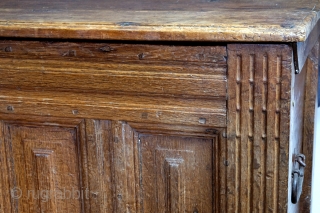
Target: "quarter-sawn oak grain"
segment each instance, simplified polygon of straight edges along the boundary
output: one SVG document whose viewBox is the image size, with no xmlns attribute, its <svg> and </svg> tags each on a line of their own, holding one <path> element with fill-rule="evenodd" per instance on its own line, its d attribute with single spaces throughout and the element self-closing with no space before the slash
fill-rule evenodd
<svg viewBox="0 0 320 213">
<path fill-rule="evenodd" d="M 319 2 L 315 0 L 276 0 L 264 1 L 242 0 L 209 1 L 197 0 L 164 1 L 65 0 L 51 2 L 37 0 L 19 1 L 2 0 L 0 4 L 0 117 L 0 213 L 15 212 L 73 212 L 78 213 L 119 212 L 190 212 L 194 213 L 241 212 L 309 212 L 312 165 L 314 118 L 319 58 Z M 295 157 L 299 152 L 306 155 L 305 181 L 300 201 L 296 204 L 291 203 L 291 175 Z M 32 192 L 50 194 L 70 189 L 80 191 L 69 198 L 32 196 Z M 16 197 L 15 189 L 21 189 L 21 197 Z"/>
</svg>

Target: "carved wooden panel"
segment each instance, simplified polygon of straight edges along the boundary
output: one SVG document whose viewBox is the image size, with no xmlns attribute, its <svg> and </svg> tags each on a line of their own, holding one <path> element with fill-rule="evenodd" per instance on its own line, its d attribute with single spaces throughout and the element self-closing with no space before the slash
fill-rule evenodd
<svg viewBox="0 0 320 213">
<path fill-rule="evenodd" d="M 227 212 L 286 212 L 288 192 L 289 139 L 290 103 L 291 95 L 290 91 L 292 68 L 292 51 L 290 46 L 284 45 L 257 45 L 253 44 L 243 45 L 233 44 L 228 46 L 228 95 L 228 130 L 227 157 L 229 164 L 227 168 L 228 179 L 227 180 Z"/>
<path fill-rule="evenodd" d="M 145 135 L 141 135 L 138 146 L 140 177 L 140 195 L 142 198 L 142 206 L 143 212 L 213 212 L 214 194 L 214 188 L 217 187 L 214 182 L 214 178 L 216 174 L 215 163 L 216 151 L 214 146 L 217 141 L 212 139 L 186 138 L 167 136 Z"/>
<path fill-rule="evenodd" d="M 18 117 L 13 120 L 0 121 L 0 163 L 2 171 L 0 178 L 1 191 L 0 198 L 0 212 L 51 212 L 55 213 L 64 212 L 107 212 L 112 211 L 112 189 L 111 166 L 111 156 L 109 150 L 109 143 L 104 143 L 107 139 L 107 131 L 105 131 L 108 122 L 104 121 L 61 119 L 29 117 Z M 7 119 L 9 117 L 1 115 L 1 118 Z"/>
<path fill-rule="evenodd" d="M 80 194 L 81 189 L 79 165 L 78 150 L 79 146 L 76 139 L 76 129 L 51 127 L 44 127 L 38 128 L 31 126 L 23 126 L 11 124 L 4 124 L 2 128 L 1 146 L 3 155 L 5 152 L 6 161 L 2 161 L 1 165 L 8 177 L 1 181 L 5 186 L 6 192 L 11 191 L 11 208 L 6 209 L 9 213 L 9 209 L 14 212 L 66 212 L 70 211 L 81 212 L 81 200 Z"/>
<path fill-rule="evenodd" d="M 12 116 L 0 114 L 0 165 L 3 170 L 0 176 L 0 212 L 51 212 L 55 213 L 74 212 L 84 212 L 88 213 L 109 212 L 218 212 L 220 192 L 219 178 L 224 173 L 219 171 L 219 148 L 223 129 L 208 129 L 177 126 L 170 131 L 170 126 L 161 125 L 157 128 L 155 124 L 146 125 L 133 123 L 134 129 L 128 124 L 122 121 L 90 120 L 24 116 L 17 117 L 13 120 Z M 186 128 L 185 132 L 178 132 L 178 128 Z"/>
</svg>

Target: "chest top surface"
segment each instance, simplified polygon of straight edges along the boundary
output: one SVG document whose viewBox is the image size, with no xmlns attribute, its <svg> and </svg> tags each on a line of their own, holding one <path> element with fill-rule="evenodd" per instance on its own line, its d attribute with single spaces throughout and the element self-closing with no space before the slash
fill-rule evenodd
<svg viewBox="0 0 320 213">
<path fill-rule="evenodd" d="M 212 0 L 165 0 L 161 1 L 153 0 L 130 0 L 126 1 L 106 0 L 62 0 L 54 1 L 32 0 L 23 1 L 19 0 L 1 0 L 0 5 L 0 37 L 56 38 L 63 39 L 97 39 L 120 40 L 179 41 L 242 42 L 294 42 L 305 41 L 311 31 L 317 24 L 320 14 L 320 2 L 316 0 L 270 0 L 266 1 Z"/>
</svg>

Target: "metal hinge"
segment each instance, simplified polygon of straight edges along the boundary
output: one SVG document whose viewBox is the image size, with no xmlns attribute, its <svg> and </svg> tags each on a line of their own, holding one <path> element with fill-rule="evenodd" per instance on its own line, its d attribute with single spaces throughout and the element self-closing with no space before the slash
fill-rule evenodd
<svg viewBox="0 0 320 213">
<path fill-rule="evenodd" d="M 296 155 L 293 165 L 292 178 L 292 185 L 291 202 L 295 204 L 297 203 L 299 199 L 302 192 L 302 188 L 304 176 L 304 170 L 306 166 L 305 161 L 305 155 L 301 154 L 297 154 L 299 155 Z"/>
</svg>

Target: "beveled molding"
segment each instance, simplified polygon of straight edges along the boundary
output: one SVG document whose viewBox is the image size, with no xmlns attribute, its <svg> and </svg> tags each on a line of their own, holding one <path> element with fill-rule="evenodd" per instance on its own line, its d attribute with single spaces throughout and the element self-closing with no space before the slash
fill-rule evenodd
<svg viewBox="0 0 320 213">
<path fill-rule="evenodd" d="M 201 126 L 177 125 L 161 123 L 151 123 L 135 122 L 131 122 L 121 121 L 122 123 L 126 123 L 137 132 L 141 134 L 150 134 L 169 135 L 174 136 L 197 137 L 212 138 L 221 137 L 226 138 L 226 128 L 205 126 L 207 125 Z M 39 127 L 52 126 L 66 128 L 79 128 L 79 126 L 87 120 L 104 120 L 102 119 L 96 119 L 74 118 L 69 118 L 46 116 L 22 115 L 10 114 L 6 114 L 0 113 L 0 119 L 4 124 L 15 125 L 32 126 Z"/>
<path fill-rule="evenodd" d="M 85 119 L 74 119 L 39 116 L 29 116 L 25 115 L 15 116 L 0 113 L 0 141 L 0 149 L 3 163 L 9 160 L 6 165 L 11 165 L 17 158 L 13 159 L 11 140 L 17 140 L 16 136 L 12 138 L 12 130 L 22 128 L 28 134 L 36 134 L 40 136 L 29 140 L 23 139 L 24 149 L 28 159 L 34 158 L 29 153 L 33 153 L 35 162 L 44 166 L 42 170 L 35 170 L 44 174 L 46 168 L 49 172 L 51 166 L 57 166 L 56 149 L 62 141 L 52 142 L 50 138 L 45 136 L 45 131 L 68 132 L 73 132 L 71 138 L 77 151 L 77 159 L 73 169 L 79 169 L 79 189 L 88 189 L 90 198 L 80 200 L 81 212 L 99 212 L 114 211 L 119 212 L 127 208 L 140 212 L 143 208 L 140 204 L 142 189 L 140 182 L 141 177 L 137 162 L 141 161 L 139 153 L 141 149 L 140 138 L 150 135 L 152 137 L 176 137 L 186 141 L 191 140 L 211 141 L 212 150 L 211 169 L 213 175 L 211 180 L 214 187 L 212 193 L 213 207 L 217 212 L 224 208 L 221 202 L 224 198 L 225 169 L 227 162 L 223 160 L 225 155 L 225 132 L 223 128 L 208 130 L 202 127 L 159 125 L 152 124 L 132 123 L 132 128 L 128 122 Z M 188 162 L 193 159 L 193 152 L 186 150 L 187 158 L 183 160 L 180 155 L 163 155 L 166 171 L 166 186 L 168 186 L 166 193 L 176 189 L 176 184 L 169 179 L 182 176 L 187 170 L 176 166 L 184 161 Z M 2 168 L 8 172 L 3 172 L 1 178 L 2 194 L 0 198 L 0 204 L 4 210 L 16 209 L 19 203 L 9 195 L 11 189 L 19 186 L 13 181 L 6 182 L 7 178 L 14 175 L 13 165 L 8 167 L 3 164 Z M 59 200 L 50 200 L 43 209 L 59 209 Z M 54 187 L 52 181 L 47 183 L 45 178 L 38 187 Z M 177 206 L 167 199 L 166 209 L 177 209 Z M 165 149 L 158 149 L 162 152 L 172 151 Z M 127 185 L 129 178 L 133 185 Z M 176 204 L 183 208 L 183 203 Z M 52 173 L 50 180 L 54 178 Z"/>
</svg>

